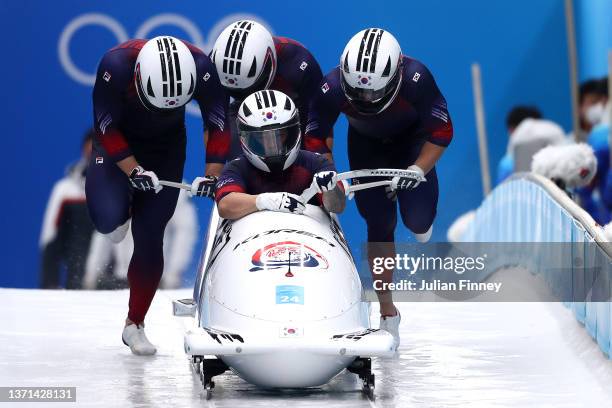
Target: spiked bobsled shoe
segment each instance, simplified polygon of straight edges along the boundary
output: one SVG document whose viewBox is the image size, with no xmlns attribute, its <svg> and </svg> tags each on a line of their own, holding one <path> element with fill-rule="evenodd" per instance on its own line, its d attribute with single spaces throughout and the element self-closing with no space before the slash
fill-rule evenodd
<svg viewBox="0 0 612 408">
<path fill-rule="evenodd" d="M 144 331 L 144 324 L 129 324 L 124 328 L 122 336 L 123 343 L 129 347 L 134 355 L 152 355 L 156 353 L 156 347 L 148 340 Z"/>
<path fill-rule="evenodd" d="M 380 319 L 379 329 L 386 331 L 392 335 L 394 339 L 394 347 L 396 351 L 399 347 L 400 341 L 399 330 L 399 326 L 401 319 L 400 311 L 396 309 L 397 313 L 395 316 L 381 316 Z"/>
</svg>

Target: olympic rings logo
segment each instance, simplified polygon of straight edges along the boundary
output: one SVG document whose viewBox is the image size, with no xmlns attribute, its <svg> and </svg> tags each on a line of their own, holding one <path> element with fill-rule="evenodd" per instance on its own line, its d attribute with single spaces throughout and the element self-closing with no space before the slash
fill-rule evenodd
<svg viewBox="0 0 612 408">
<path fill-rule="evenodd" d="M 109 30 L 116 38 L 118 44 L 126 41 L 131 38 L 121 23 L 109 15 L 98 13 L 87 13 L 79 16 L 70 21 L 64 28 L 59 38 L 58 45 L 58 55 L 60 63 L 68 76 L 78 83 L 87 86 L 93 86 L 96 78 L 96 73 L 85 72 L 76 65 L 70 54 L 70 43 L 77 32 L 81 29 L 88 26 L 100 26 Z M 214 42 L 223 29 L 232 22 L 242 19 L 254 20 L 262 24 L 271 32 L 269 25 L 259 17 L 254 15 L 241 13 L 229 15 L 217 22 L 210 30 L 206 39 L 202 34 L 197 25 L 187 18 L 181 15 L 172 13 L 164 13 L 151 17 L 143 22 L 137 30 L 132 38 L 146 38 L 156 28 L 163 25 L 170 25 L 180 28 L 189 36 L 188 40 L 201 49 L 207 51 L 213 48 Z M 199 114 L 198 108 L 191 104 L 187 106 L 187 111 L 192 114 Z"/>
</svg>

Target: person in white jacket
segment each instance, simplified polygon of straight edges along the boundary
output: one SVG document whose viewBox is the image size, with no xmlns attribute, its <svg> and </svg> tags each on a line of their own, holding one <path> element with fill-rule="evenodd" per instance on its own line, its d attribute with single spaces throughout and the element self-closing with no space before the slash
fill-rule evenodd
<svg viewBox="0 0 612 408">
<path fill-rule="evenodd" d="M 53 187 L 45 212 L 39 243 L 41 255 L 40 287 L 46 289 L 64 288 L 69 289 L 80 289 L 82 283 L 89 246 L 94 227 L 87 210 L 85 196 L 85 169 L 91 153 L 93 130 L 85 134 L 81 146 L 81 159 L 68 168 L 66 176 L 57 182 Z M 62 269 L 66 269 L 66 280 L 62 279 Z"/>
</svg>

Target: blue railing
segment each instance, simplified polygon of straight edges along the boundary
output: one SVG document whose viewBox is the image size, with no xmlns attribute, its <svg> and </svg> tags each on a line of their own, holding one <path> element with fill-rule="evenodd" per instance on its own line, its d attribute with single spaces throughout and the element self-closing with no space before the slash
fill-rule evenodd
<svg viewBox="0 0 612 408">
<path fill-rule="evenodd" d="M 570 243 L 569 249 L 562 254 L 564 268 L 558 272 L 541 266 L 548 262 L 559 264 L 559 251 L 546 251 L 544 245 L 542 251 L 531 251 L 531 256 L 509 250 L 497 259 L 495 267 L 523 266 L 533 273 L 540 274 L 553 293 L 558 295 L 595 340 L 606 355 L 610 357 L 612 302 L 594 301 L 590 299 L 608 300 L 612 291 L 612 245 L 607 242 L 602 230 L 593 219 L 552 182 L 540 176 L 524 173 L 518 174 L 499 186 L 488 196 L 477 210 L 474 220 L 469 225 L 462 238 L 466 242 L 522 242 L 545 243 Z"/>
</svg>

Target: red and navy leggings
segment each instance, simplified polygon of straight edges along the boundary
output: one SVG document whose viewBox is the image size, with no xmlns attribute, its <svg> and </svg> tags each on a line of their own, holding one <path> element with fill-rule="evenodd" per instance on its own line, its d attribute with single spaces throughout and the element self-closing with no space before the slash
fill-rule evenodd
<svg viewBox="0 0 612 408">
<path fill-rule="evenodd" d="M 164 266 L 163 249 L 163 239 L 166 225 L 174 213 L 178 197 L 179 191 L 173 188 L 164 188 L 158 193 L 137 191 L 132 188 L 128 178 L 111 159 L 106 156 L 98 149 L 94 149 L 87 171 L 86 182 L 86 191 L 87 203 L 91 218 L 98 231 L 104 234 L 108 234 L 131 218 L 131 226 L 134 243 L 134 250 L 128 270 L 128 279 L 130 287 L 130 294 L 128 318 L 136 324 L 142 323 L 153 299 L 162 275 Z M 185 159 L 185 142 L 178 146 L 153 152 L 135 152 L 136 159 L 144 169 L 154 171 L 160 180 L 180 182 L 182 178 Z"/>
<path fill-rule="evenodd" d="M 414 233 L 426 233 L 433 223 L 437 212 L 438 192 L 438 182 L 435 168 L 425 175 L 427 182 L 422 183 L 414 190 L 397 191 L 397 201 L 393 201 L 387 198 L 384 186 L 356 192 L 354 196 L 359 213 L 367 223 L 368 242 L 394 242 L 394 233 L 397 222 L 397 204 L 404 225 Z M 348 139 L 348 157 L 351 170 L 385 168 L 394 168 L 405 169 L 414 163 L 418 156 L 424 142 L 423 138 L 410 139 L 410 135 L 388 139 L 376 139 L 359 134 L 355 129 L 349 126 Z M 375 181 L 371 177 L 362 182 Z"/>
</svg>

